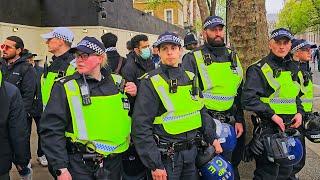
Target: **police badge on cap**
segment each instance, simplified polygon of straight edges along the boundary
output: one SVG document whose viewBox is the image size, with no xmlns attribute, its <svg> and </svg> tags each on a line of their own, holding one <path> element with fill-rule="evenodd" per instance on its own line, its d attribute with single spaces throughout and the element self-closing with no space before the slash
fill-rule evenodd
<svg viewBox="0 0 320 180">
<path fill-rule="evenodd" d="M 292 33 L 288 30 L 284 28 L 278 28 L 280 29 L 275 29 L 275 30 L 271 32 L 270 39 L 270 40 L 273 39 L 276 41 L 280 40 L 281 39 L 286 38 L 290 40 L 294 39 L 293 38 L 293 37 Z"/>
<path fill-rule="evenodd" d="M 170 32 L 166 32 L 162 34 L 158 37 L 158 38 L 156 42 L 155 41 L 154 46 L 159 47 L 161 44 L 166 43 L 170 43 L 175 44 L 179 46 L 181 46 L 182 42 L 182 41 L 178 36 L 177 34 Z"/>
</svg>

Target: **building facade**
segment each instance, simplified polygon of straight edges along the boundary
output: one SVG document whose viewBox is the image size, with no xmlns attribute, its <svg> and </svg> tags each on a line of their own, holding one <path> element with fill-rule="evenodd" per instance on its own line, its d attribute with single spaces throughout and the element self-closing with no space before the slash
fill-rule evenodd
<svg viewBox="0 0 320 180">
<path fill-rule="evenodd" d="M 149 0 L 133 0 L 133 7 L 143 12 L 144 12 L 148 15 L 154 16 L 169 23 L 177 26 L 182 27 L 184 26 L 184 16 L 185 16 L 184 12 L 184 8 L 185 0 L 172 0 L 168 2 L 161 3 L 157 5 L 152 5 L 147 1 Z"/>
</svg>

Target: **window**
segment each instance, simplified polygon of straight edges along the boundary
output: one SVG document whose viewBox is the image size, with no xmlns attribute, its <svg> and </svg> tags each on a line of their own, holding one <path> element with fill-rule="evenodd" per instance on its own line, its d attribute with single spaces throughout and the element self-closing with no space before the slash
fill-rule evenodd
<svg viewBox="0 0 320 180">
<path fill-rule="evenodd" d="M 153 10 L 145 10 L 145 13 L 148 15 L 154 16 L 154 14 Z"/>
<path fill-rule="evenodd" d="M 178 10 L 178 24 L 181 26 L 185 25 L 184 24 L 184 20 L 183 22 L 184 18 L 184 15 L 182 11 L 180 10 Z"/>
<path fill-rule="evenodd" d="M 171 9 L 165 9 L 165 12 L 164 16 L 165 14 L 164 18 L 165 16 L 165 21 L 169 23 L 173 24 L 173 10 Z"/>
</svg>

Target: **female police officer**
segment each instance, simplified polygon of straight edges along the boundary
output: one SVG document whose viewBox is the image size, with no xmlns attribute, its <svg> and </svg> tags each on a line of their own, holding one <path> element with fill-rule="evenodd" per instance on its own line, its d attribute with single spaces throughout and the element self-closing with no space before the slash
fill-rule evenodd
<svg viewBox="0 0 320 180">
<path fill-rule="evenodd" d="M 41 134 L 43 146 L 43 150 L 58 179 L 117 179 L 121 179 L 121 158 L 118 154 L 124 151 L 128 148 L 131 122 L 127 115 L 129 107 L 127 99 L 119 90 L 123 90 L 131 95 L 136 95 L 136 87 L 133 83 L 127 82 L 124 88 L 117 86 L 119 84 L 123 85 L 125 83 L 120 83 L 121 77 L 113 75 L 104 68 L 100 69 L 106 62 L 106 57 L 104 45 L 93 37 L 84 37 L 77 46 L 71 50 L 76 56 L 77 72 L 71 76 L 64 77 L 58 80 L 54 86 L 48 103 L 41 120 Z"/>
<path fill-rule="evenodd" d="M 223 152 L 220 144 L 216 138 L 213 127 L 215 127 L 211 118 L 207 113 L 201 100 L 200 100 L 193 73 L 185 71 L 178 65 L 181 52 L 181 39 L 174 33 L 167 32 L 159 36 L 155 44 L 159 49 L 159 53 L 161 60 L 161 64 L 159 68 L 145 75 L 139 87 L 139 92 L 136 101 L 133 116 L 132 138 L 138 153 L 145 166 L 151 170 L 153 179 L 159 180 L 166 179 L 197 179 L 197 170 L 195 166 L 195 160 L 197 153 L 196 145 L 200 142 L 196 135 L 201 131 L 203 133 L 205 141 L 215 147 L 217 153 Z"/>
</svg>

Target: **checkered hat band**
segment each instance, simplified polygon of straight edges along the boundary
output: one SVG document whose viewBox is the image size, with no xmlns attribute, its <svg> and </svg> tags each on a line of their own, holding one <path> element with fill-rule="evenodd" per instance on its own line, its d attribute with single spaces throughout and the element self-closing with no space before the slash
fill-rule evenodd
<svg viewBox="0 0 320 180">
<path fill-rule="evenodd" d="M 98 45 L 91 42 L 87 40 L 81 40 L 83 41 L 79 42 L 77 46 L 84 46 L 88 48 L 93 50 L 96 54 L 100 55 L 104 53 L 106 51 L 99 46 Z"/>
<path fill-rule="evenodd" d="M 291 53 L 294 53 L 298 50 L 306 45 L 308 45 L 308 44 L 304 42 L 299 44 L 291 50 Z"/>
<path fill-rule="evenodd" d="M 108 47 L 110 48 L 106 48 L 105 52 L 117 51 L 117 48 L 115 47 Z"/>
<path fill-rule="evenodd" d="M 61 39 L 68 42 L 72 43 L 73 41 L 73 39 L 71 39 L 68 37 L 64 35 L 54 32 L 53 31 L 53 36 L 56 38 Z"/>
<path fill-rule="evenodd" d="M 158 45 L 164 42 L 172 41 L 180 44 L 182 43 L 182 40 L 178 37 L 170 35 L 166 35 L 164 36 L 163 36 L 159 39 L 158 39 L 156 44 Z"/>
<path fill-rule="evenodd" d="M 271 39 L 275 38 L 276 37 L 281 35 L 285 35 L 289 37 L 290 37 L 290 39 L 294 38 L 292 36 L 288 31 L 281 30 L 279 31 L 278 31 L 272 34 L 270 38 Z"/>
<path fill-rule="evenodd" d="M 214 19 L 209 20 L 204 24 L 204 28 L 207 28 L 209 25 L 214 24 L 218 24 L 216 23 L 223 24 L 224 24 L 223 20 L 218 18 L 214 18 Z"/>
</svg>

